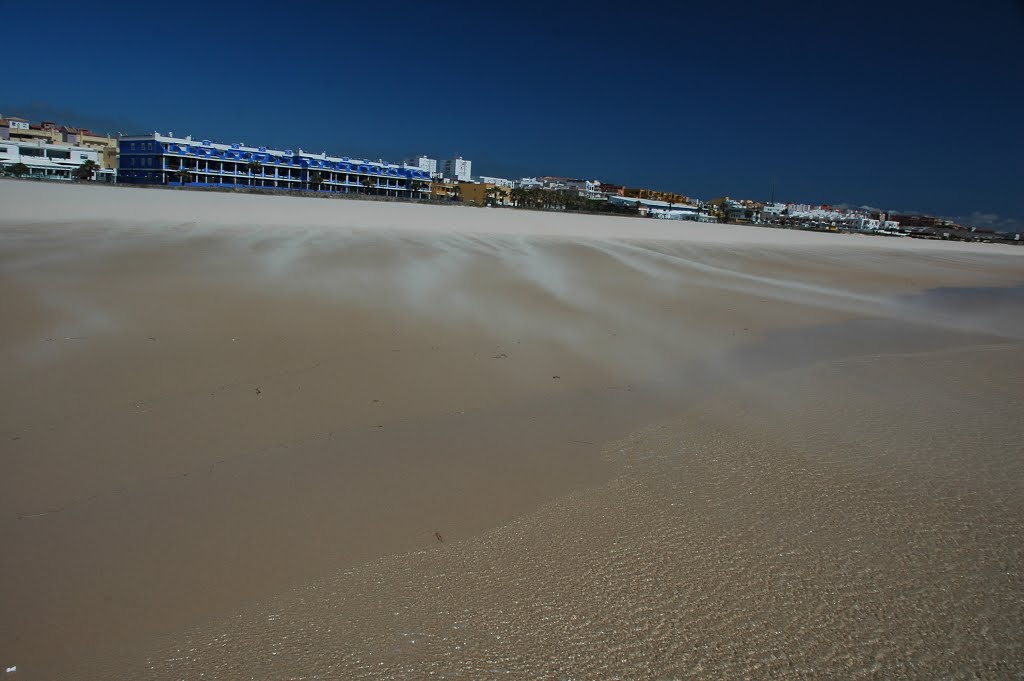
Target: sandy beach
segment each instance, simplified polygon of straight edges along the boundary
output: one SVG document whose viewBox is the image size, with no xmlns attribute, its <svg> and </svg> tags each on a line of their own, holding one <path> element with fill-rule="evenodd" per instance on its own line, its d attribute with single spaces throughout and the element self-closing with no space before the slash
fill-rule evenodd
<svg viewBox="0 0 1024 681">
<path fill-rule="evenodd" d="M 2 181 L 0 190 L 0 543 L 0 666 L 17 666 L 16 679 L 824 678 L 1006 678 L 1024 674 L 1024 248 L 500 209 Z"/>
</svg>

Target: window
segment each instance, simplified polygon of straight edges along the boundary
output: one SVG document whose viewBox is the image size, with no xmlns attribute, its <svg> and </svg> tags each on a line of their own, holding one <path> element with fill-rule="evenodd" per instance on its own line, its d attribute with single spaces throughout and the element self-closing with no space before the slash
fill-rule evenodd
<svg viewBox="0 0 1024 681">
<path fill-rule="evenodd" d="M 133 141 L 130 145 L 130 151 L 133 151 L 133 153 L 136 149 L 136 145 Z"/>
</svg>

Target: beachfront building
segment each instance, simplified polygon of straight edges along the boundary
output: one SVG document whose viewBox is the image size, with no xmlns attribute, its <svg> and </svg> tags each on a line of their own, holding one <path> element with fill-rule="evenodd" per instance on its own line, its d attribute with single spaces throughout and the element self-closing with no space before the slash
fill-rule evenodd
<svg viewBox="0 0 1024 681">
<path fill-rule="evenodd" d="M 540 178 L 534 177 L 524 177 L 514 182 L 516 187 L 527 190 L 532 189 L 539 189 L 544 187 L 544 183 Z"/>
<path fill-rule="evenodd" d="M 118 145 L 116 139 L 108 135 L 101 135 L 88 129 L 62 125 L 59 128 L 63 142 L 69 144 L 93 149 L 99 152 L 100 166 L 106 169 L 116 170 L 118 166 Z"/>
<path fill-rule="evenodd" d="M 472 178 L 471 169 L 472 162 L 461 157 L 440 161 L 438 169 L 441 174 L 446 178 L 453 179 L 463 182 L 470 182 Z"/>
<path fill-rule="evenodd" d="M 438 168 L 438 160 L 421 155 L 406 159 L 403 162 L 406 167 L 418 168 L 429 173 L 431 177 L 437 176 Z"/>
<path fill-rule="evenodd" d="M 671 202 L 614 195 L 607 196 L 609 204 L 624 206 L 635 207 L 641 215 L 649 217 L 663 219 L 688 220 L 702 222 L 717 222 L 715 218 L 702 211 L 698 206 L 687 204 L 676 204 Z"/>
<path fill-rule="evenodd" d="M 843 224 L 846 228 L 857 231 L 873 231 L 894 232 L 900 230 L 900 223 L 892 220 L 880 219 L 865 217 L 856 217 L 848 220 Z"/>
<path fill-rule="evenodd" d="M 429 198 L 433 200 L 451 201 L 455 201 L 459 199 L 461 195 L 461 184 L 455 181 L 442 178 L 438 178 L 431 182 L 429 186 Z"/>
<path fill-rule="evenodd" d="M 625 196 L 625 187 L 621 185 L 617 185 L 605 182 L 600 182 L 600 192 L 604 197 L 613 196 Z"/>
<path fill-rule="evenodd" d="M 14 116 L 0 116 L 0 139 L 18 141 L 41 141 L 51 143 L 60 143 L 64 141 L 59 130 L 52 122 L 46 121 L 40 124 L 32 124 L 26 119 Z"/>
<path fill-rule="evenodd" d="M 95 166 L 91 179 L 95 181 L 114 182 L 116 177 L 116 171 L 108 168 L 102 168 L 100 154 L 97 150 L 78 146 L 51 143 L 44 139 L 18 140 L 0 140 L 0 170 L 6 173 L 16 172 L 20 168 L 24 168 L 23 174 L 28 177 L 65 180 L 74 179 L 76 170 L 91 161 Z"/>
<path fill-rule="evenodd" d="M 564 180 L 565 189 L 588 199 L 601 199 L 605 198 L 601 191 L 601 183 L 596 180 L 592 180 L 572 178 Z"/>
<path fill-rule="evenodd" d="M 515 182 L 511 180 L 502 178 L 486 176 L 480 176 L 475 179 L 479 182 L 505 188 L 511 189 L 515 186 Z"/>
<path fill-rule="evenodd" d="M 645 188 L 628 187 L 624 187 L 621 193 L 622 197 L 637 198 L 673 203 L 690 203 L 689 197 L 677 193 Z"/>
<path fill-rule="evenodd" d="M 429 172 L 405 165 L 304 152 L 248 146 L 241 143 L 228 144 L 151 133 L 146 135 L 120 137 L 119 183 L 228 188 L 241 187 L 274 190 L 299 190 L 344 193 L 360 193 L 410 198 L 426 197 L 429 193 Z"/>
<path fill-rule="evenodd" d="M 476 182 L 474 183 L 459 183 L 458 199 L 465 203 L 480 205 L 498 205 L 503 206 L 512 205 L 511 196 L 511 187 L 490 183 Z"/>
<path fill-rule="evenodd" d="M 91 148 L 99 152 L 98 163 L 104 169 L 117 170 L 117 142 L 113 137 L 100 135 L 87 129 L 57 124 L 52 121 L 46 121 L 36 124 L 15 116 L 5 117 L 0 114 L 0 140 L 31 141 Z"/>
</svg>

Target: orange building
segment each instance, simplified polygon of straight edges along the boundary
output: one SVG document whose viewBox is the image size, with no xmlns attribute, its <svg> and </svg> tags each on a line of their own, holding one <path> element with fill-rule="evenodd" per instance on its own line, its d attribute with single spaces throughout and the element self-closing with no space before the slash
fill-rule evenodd
<svg viewBox="0 0 1024 681">
<path fill-rule="evenodd" d="M 629 198 L 634 198 L 647 199 L 672 203 L 690 204 L 689 197 L 675 193 L 642 188 L 624 188 L 622 195 Z"/>
</svg>

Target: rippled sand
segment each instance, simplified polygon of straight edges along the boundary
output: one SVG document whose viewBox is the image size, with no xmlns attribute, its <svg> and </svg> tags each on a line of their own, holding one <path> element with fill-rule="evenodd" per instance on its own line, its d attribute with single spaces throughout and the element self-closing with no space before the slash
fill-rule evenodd
<svg viewBox="0 0 1024 681">
<path fill-rule="evenodd" d="M 0 182 L 0 429 L 0 669 L 17 665 L 17 679 L 347 678 L 722 678 L 777 676 L 1012 676 L 1021 674 L 1021 428 L 1024 249 L 529 212 Z"/>
<path fill-rule="evenodd" d="M 612 482 L 559 500 L 520 520 L 475 538 L 374 562 L 313 583 L 181 637 L 152 655 L 144 678 L 253 678 L 352 679 L 487 678 L 1010 678 L 1024 672 L 1024 461 L 1020 447 L 1020 416 L 1024 395 L 1024 344 L 858 358 L 781 373 L 695 407 L 670 423 L 644 429 L 606 450 L 623 468 Z"/>
</svg>

